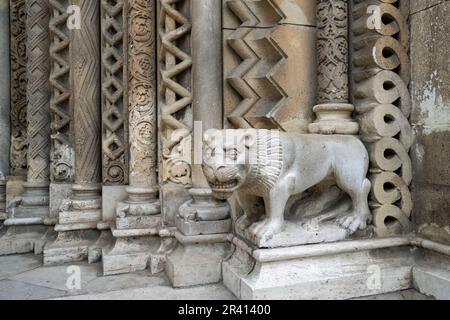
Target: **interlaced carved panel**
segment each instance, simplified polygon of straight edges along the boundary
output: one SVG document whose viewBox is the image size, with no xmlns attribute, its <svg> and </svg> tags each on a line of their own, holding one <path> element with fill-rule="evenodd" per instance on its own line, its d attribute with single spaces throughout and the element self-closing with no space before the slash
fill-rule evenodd
<svg viewBox="0 0 450 320">
<path fill-rule="evenodd" d="M 412 144 L 412 130 L 408 119 L 411 111 L 411 99 L 408 91 L 410 63 L 408 55 L 409 37 L 407 23 L 408 16 L 406 0 L 398 0 L 366 1 L 354 0 L 352 11 L 353 50 L 352 61 L 353 98 L 361 128 L 361 137 L 368 147 L 371 161 L 370 177 L 372 184 L 372 190 L 370 198 L 374 216 L 375 232 L 380 236 L 409 232 L 411 227 L 412 200 L 409 186 L 412 179 L 411 160 L 408 153 Z M 370 6 L 376 6 L 377 10 L 368 10 Z"/>
<path fill-rule="evenodd" d="M 318 41 L 317 45 L 318 63 L 318 104 L 331 103 L 348 102 L 348 5 L 347 1 L 335 0 L 322 0 L 318 2 L 317 13 L 317 25 L 318 29 L 317 33 Z"/>
<path fill-rule="evenodd" d="M 26 124 L 27 104 L 26 91 L 27 82 L 26 61 L 27 63 L 26 40 L 26 13 L 25 0 L 10 0 L 10 31 L 11 77 L 11 109 L 10 113 L 11 121 L 11 152 L 10 157 L 11 161 L 11 171 L 13 175 L 24 175 L 27 167 L 27 122 Z"/>
<path fill-rule="evenodd" d="M 72 68 L 71 73 L 73 88 L 74 110 L 75 154 L 76 170 L 75 179 L 78 184 L 92 183 L 97 183 L 101 181 L 101 121 L 100 66 L 100 10 L 99 1 L 85 0 L 73 0 L 73 4 L 79 6 L 80 10 L 80 30 L 72 30 Z"/>
<path fill-rule="evenodd" d="M 28 107 L 27 111 L 28 131 L 28 140 L 29 144 L 28 153 L 28 182 L 44 183 L 49 181 L 50 172 L 49 168 L 50 152 L 50 113 L 49 104 L 50 100 L 49 81 L 50 68 L 49 57 L 49 18 L 50 16 L 48 0 L 26 0 L 27 22 L 27 55 L 28 59 L 27 68 L 27 76 L 28 80 L 27 89 Z"/>
<path fill-rule="evenodd" d="M 124 86 L 124 82 L 126 78 L 126 52 L 125 48 L 126 34 L 126 1 L 122 0 L 101 0 L 101 20 L 102 42 L 102 120 L 103 182 L 106 184 L 128 184 L 128 126 L 127 97 Z"/>
<path fill-rule="evenodd" d="M 315 26 L 305 27 L 306 22 L 293 17 L 289 6 L 280 5 L 280 1 L 225 0 L 225 20 L 236 20 L 238 24 L 234 30 L 225 30 L 224 56 L 233 55 L 230 59 L 225 58 L 224 72 L 227 84 L 225 88 L 225 107 L 226 125 L 236 128 L 276 128 L 284 130 L 290 130 L 293 122 L 297 130 L 306 132 L 308 123 L 312 120 L 312 108 L 315 102 L 314 91 L 316 75 L 309 71 L 316 70 L 308 65 L 303 65 L 298 61 L 309 61 L 314 64 L 315 59 Z M 301 6 L 300 2 L 295 0 L 290 4 L 295 8 Z M 227 60 L 235 61 L 227 64 Z M 307 50 L 311 46 L 314 50 Z M 315 8 L 313 4 L 309 7 Z"/>
<path fill-rule="evenodd" d="M 51 68 L 50 80 L 51 92 L 50 106 L 52 122 L 51 124 L 52 132 L 51 173 L 52 181 L 61 182 L 71 182 L 74 174 L 74 159 L 71 128 L 72 114 L 70 103 L 70 99 L 71 95 L 70 90 L 70 44 L 69 31 L 67 27 L 67 20 L 68 16 L 67 9 L 69 2 L 68 0 L 50 0 L 51 16 L 49 28 L 51 40 L 50 50 Z"/>
<path fill-rule="evenodd" d="M 155 56 L 156 50 L 154 20 L 155 22 L 155 2 L 150 0 L 129 0 L 128 27 L 129 41 L 128 45 L 129 59 L 128 87 L 129 93 L 129 118 L 131 130 L 130 135 L 130 184 L 134 186 L 152 187 L 158 184 L 156 171 L 157 165 L 157 112 L 156 89 Z"/>
<path fill-rule="evenodd" d="M 162 165 L 161 177 L 164 182 L 170 182 L 188 187 L 191 183 L 191 168 L 190 161 L 192 121 L 192 102 L 191 77 L 190 73 L 192 65 L 192 60 L 190 54 L 189 43 L 191 24 L 188 14 L 189 0 L 160 0 L 160 11 L 158 27 L 161 49 L 158 55 L 160 80 L 159 97 L 160 122 Z"/>
</svg>

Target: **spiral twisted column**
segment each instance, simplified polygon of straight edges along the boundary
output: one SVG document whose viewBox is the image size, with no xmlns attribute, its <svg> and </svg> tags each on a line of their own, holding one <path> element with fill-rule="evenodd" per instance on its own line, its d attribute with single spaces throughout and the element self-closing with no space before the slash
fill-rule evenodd
<svg viewBox="0 0 450 320">
<path fill-rule="evenodd" d="M 26 43 L 28 60 L 26 65 L 27 75 L 27 131 L 28 143 L 27 164 L 28 168 L 27 180 L 24 184 L 24 192 L 9 203 L 9 217 L 3 224 L 8 227 L 7 233 L 0 241 L 0 254 L 11 254 L 29 252 L 40 253 L 46 242 L 49 229 L 44 224 L 52 224 L 49 220 L 49 185 L 50 171 L 49 167 L 50 157 L 50 102 L 49 79 L 50 72 L 49 53 L 50 38 L 49 33 L 49 0 L 25 0 L 27 42 Z"/>
</svg>

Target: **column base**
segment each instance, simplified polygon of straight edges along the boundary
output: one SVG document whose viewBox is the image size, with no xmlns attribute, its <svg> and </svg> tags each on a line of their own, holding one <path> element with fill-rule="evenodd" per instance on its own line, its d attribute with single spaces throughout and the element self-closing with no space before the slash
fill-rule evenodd
<svg viewBox="0 0 450 320">
<path fill-rule="evenodd" d="M 151 253 L 156 251 L 160 243 L 159 237 L 153 236 L 145 236 L 135 237 L 132 236 L 128 237 L 118 237 L 112 247 L 103 249 L 102 253 L 103 273 L 105 275 L 112 275 L 128 273 L 144 270 L 149 266 Z"/>
<path fill-rule="evenodd" d="M 167 257 L 166 268 L 166 273 L 173 286 L 177 288 L 184 287 L 217 283 L 222 280 L 221 264 L 230 251 L 229 250 L 230 246 L 227 240 L 228 234 L 207 235 L 193 236 L 185 236 L 178 232 L 175 235 L 179 243 L 174 252 Z"/>
<path fill-rule="evenodd" d="M 14 197 L 9 204 L 9 217 L 3 223 L 7 230 L 0 240 L 0 255 L 17 254 L 31 252 L 37 254 L 41 254 L 46 243 L 54 239 L 54 235 L 52 226 L 52 222 L 49 218 L 49 209 L 48 205 L 49 201 L 48 184 L 44 183 L 35 183 L 21 182 L 19 188 L 24 190 L 21 195 Z"/>
<path fill-rule="evenodd" d="M 99 237 L 99 231 L 95 230 L 79 230 L 75 231 L 69 231 L 59 232 L 56 240 L 52 243 L 45 246 L 44 251 L 44 265 L 54 265 L 82 261 L 88 258 L 89 247 L 95 243 Z"/>
<path fill-rule="evenodd" d="M 354 110 L 354 106 L 350 104 L 340 103 L 328 103 L 317 105 L 312 109 L 316 114 L 317 120 L 309 125 L 309 132 L 315 134 L 342 134 L 355 135 L 359 133 L 359 124 L 352 119 L 352 113 Z"/>
<path fill-rule="evenodd" d="M 188 191 L 192 198 L 186 202 L 179 208 L 179 212 L 175 220 L 175 224 L 177 228 L 183 235 L 190 236 L 228 233 L 231 229 L 230 208 L 228 203 L 224 201 L 217 201 L 212 195 L 211 189 L 203 188 L 193 188 Z"/>
<path fill-rule="evenodd" d="M 20 225 L 16 226 L 9 226 L 4 234 L 0 239 L 0 256 L 3 255 L 20 254 L 32 252 L 35 254 L 41 254 L 45 245 L 53 240 L 56 235 L 53 230 L 53 228 L 43 225 Z"/>
<path fill-rule="evenodd" d="M 225 285 L 237 298 L 247 300 L 273 299 L 278 300 L 348 299 L 392 292 L 411 288 L 412 278 L 412 259 L 409 247 L 397 247 L 369 245 L 370 249 L 363 249 L 362 242 L 355 241 L 347 252 L 335 251 L 338 243 L 313 245 L 278 249 L 257 249 L 249 247 L 241 241 L 233 241 L 235 248 L 232 256 L 223 263 L 223 276 Z M 366 245 L 372 240 L 364 240 Z"/>
</svg>

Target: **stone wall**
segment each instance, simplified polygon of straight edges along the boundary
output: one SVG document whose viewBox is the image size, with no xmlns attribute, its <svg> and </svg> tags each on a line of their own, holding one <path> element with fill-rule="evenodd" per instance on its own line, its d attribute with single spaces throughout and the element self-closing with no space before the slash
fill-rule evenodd
<svg viewBox="0 0 450 320">
<path fill-rule="evenodd" d="M 413 183 L 414 218 L 416 226 L 418 232 L 433 240 L 450 242 L 450 113 L 450 49 L 448 42 L 448 35 L 450 31 L 450 1 L 434 1 L 412 0 L 410 21 L 411 37 L 410 54 L 411 58 L 412 80 L 410 85 L 413 105 L 411 120 L 416 138 L 411 153 L 414 168 Z"/>
</svg>

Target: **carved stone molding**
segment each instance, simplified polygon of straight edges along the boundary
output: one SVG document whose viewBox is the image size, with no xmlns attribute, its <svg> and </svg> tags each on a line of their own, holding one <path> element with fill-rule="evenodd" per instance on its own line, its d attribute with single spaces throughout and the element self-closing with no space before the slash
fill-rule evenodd
<svg viewBox="0 0 450 320">
<path fill-rule="evenodd" d="M 127 1 L 123 0 L 111 1 L 105 0 L 101 0 L 101 21 L 102 43 L 102 118 L 103 182 L 108 185 L 123 184 L 128 184 L 128 120 L 127 103 L 126 80 L 127 76 L 126 53 L 126 7 Z"/>
<path fill-rule="evenodd" d="M 10 151 L 11 173 L 14 175 L 25 175 L 27 166 L 27 134 L 26 130 L 27 126 L 26 122 L 27 106 L 26 90 L 27 82 L 26 64 L 27 60 L 26 43 L 27 34 L 26 31 L 26 15 L 25 0 L 10 0 L 10 44 L 11 66 L 11 110 L 10 114 L 11 122 L 11 153 Z"/>
<path fill-rule="evenodd" d="M 295 0 L 290 2 L 290 6 L 284 6 L 277 1 L 225 0 L 224 5 L 224 76 L 225 126 L 237 128 L 277 128 L 287 131 L 307 132 L 307 126 L 313 119 L 312 111 L 315 101 L 316 75 L 315 12 L 316 1 Z"/>
<path fill-rule="evenodd" d="M 51 173 L 52 182 L 69 182 L 73 181 L 74 171 L 74 157 L 72 135 L 72 118 L 70 78 L 70 35 L 67 26 L 67 19 L 68 17 L 67 8 L 70 2 L 67 0 L 50 0 L 51 16 L 49 28 L 51 40 L 50 50 L 51 68 L 50 80 L 51 92 L 50 109 L 52 121 L 51 125 L 52 131 Z"/>
<path fill-rule="evenodd" d="M 191 25 L 189 17 L 189 0 L 160 0 L 160 10 L 158 24 L 159 40 L 161 49 L 158 54 L 160 83 L 159 92 L 160 131 L 161 159 L 160 179 L 164 182 L 187 187 L 191 185 L 191 167 L 190 163 L 191 141 L 191 132 L 193 128 L 192 107 L 191 73 L 192 61 L 189 44 Z"/>
<path fill-rule="evenodd" d="M 410 64 L 408 54 L 409 41 L 407 1 L 402 0 L 360 1 L 354 0 L 352 11 L 352 30 L 353 34 L 352 45 L 352 94 L 361 127 L 361 136 L 369 151 L 371 167 L 370 176 L 372 187 L 370 197 L 374 218 L 375 231 L 377 235 L 384 236 L 409 232 L 411 228 L 412 201 L 409 186 L 412 179 L 411 160 L 408 153 L 411 147 L 413 138 L 411 126 L 408 119 L 411 111 L 411 99 L 408 89 Z M 368 11 L 368 5 L 376 5 L 380 10 L 379 21 L 373 21 L 378 18 Z"/>
</svg>

